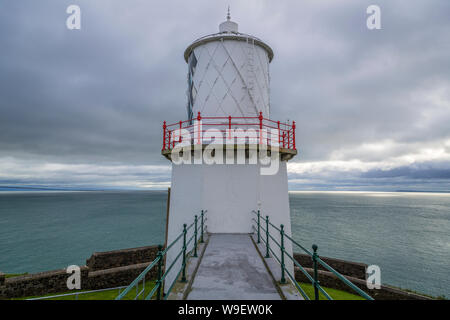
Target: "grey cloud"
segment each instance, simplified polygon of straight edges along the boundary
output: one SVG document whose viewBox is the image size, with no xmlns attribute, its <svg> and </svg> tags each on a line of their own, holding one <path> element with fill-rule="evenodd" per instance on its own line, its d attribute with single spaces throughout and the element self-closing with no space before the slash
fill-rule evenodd
<svg viewBox="0 0 450 320">
<path fill-rule="evenodd" d="M 160 156 L 162 120 L 175 121 L 186 118 L 186 66 L 182 56 L 185 47 L 197 37 L 216 32 L 218 24 L 223 20 L 228 1 L 172 1 L 168 3 L 138 0 L 116 2 L 79 0 L 77 4 L 82 8 L 82 31 L 70 31 L 65 28 L 66 7 L 74 1 L 3 1 L 0 15 L 0 157 L 51 163 L 138 166 L 153 164 L 167 166 L 167 161 Z M 365 161 L 384 161 L 387 157 L 413 153 L 429 145 L 435 147 L 450 139 L 450 22 L 450 3 L 446 0 L 420 1 L 377 1 L 382 10 L 382 31 L 369 31 L 365 26 L 366 8 L 373 1 L 231 1 L 232 17 L 239 23 L 241 32 L 253 34 L 267 41 L 275 49 L 275 58 L 271 67 L 272 118 L 283 120 L 288 118 L 297 122 L 297 142 L 302 154 L 294 161 L 307 162 L 329 160 L 338 150 L 345 150 L 345 159 L 359 159 Z M 315 176 L 325 185 L 343 184 L 350 189 L 352 185 L 403 183 L 405 178 L 394 176 L 374 179 L 378 170 L 370 177 L 356 173 L 347 179 L 342 174 L 326 178 Z M 393 150 L 367 155 L 361 145 L 389 141 L 396 142 Z M 140 171 L 117 180 L 160 179 L 155 172 L 153 178 Z M 46 183 L 77 182 L 69 171 L 66 176 Z M 432 169 L 445 175 L 445 161 Z M 15 180 L 0 171 L 2 183 Z M 113 180 L 97 178 L 107 184 Z M 308 184 L 295 184 L 304 188 Z"/>
<path fill-rule="evenodd" d="M 413 179 L 431 179 L 450 180 L 450 169 L 430 168 L 418 168 L 404 167 L 401 167 L 390 170 L 375 170 L 365 173 L 360 176 L 363 178 L 390 178 L 403 177 Z"/>
</svg>

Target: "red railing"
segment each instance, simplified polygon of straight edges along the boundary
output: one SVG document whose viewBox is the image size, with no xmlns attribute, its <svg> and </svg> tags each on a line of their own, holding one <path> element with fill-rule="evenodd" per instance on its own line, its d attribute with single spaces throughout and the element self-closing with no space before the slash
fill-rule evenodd
<svg viewBox="0 0 450 320">
<path fill-rule="evenodd" d="M 186 130 L 190 135 L 192 144 L 204 144 L 213 140 L 203 136 L 210 129 L 214 129 L 222 134 L 223 138 L 223 143 L 227 143 L 224 139 L 232 139 L 231 130 L 239 129 L 254 132 L 257 136 L 245 138 L 245 143 L 251 143 L 266 144 L 270 146 L 277 146 L 287 149 L 296 150 L 295 133 L 295 121 L 291 124 L 264 118 L 261 111 L 258 117 L 202 117 L 199 111 L 196 119 L 181 121 L 171 124 L 167 124 L 164 120 L 163 129 L 163 145 L 162 150 L 170 150 L 183 141 L 183 136 L 180 129 Z"/>
</svg>

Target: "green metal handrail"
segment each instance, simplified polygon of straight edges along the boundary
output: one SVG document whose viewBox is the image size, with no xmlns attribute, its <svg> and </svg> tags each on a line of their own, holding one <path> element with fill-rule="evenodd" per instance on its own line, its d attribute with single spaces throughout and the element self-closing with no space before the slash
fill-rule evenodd
<svg viewBox="0 0 450 320">
<path fill-rule="evenodd" d="M 318 266 L 319 264 L 334 274 L 339 279 L 361 296 L 368 300 L 374 300 L 372 297 L 355 285 L 345 277 L 322 260 L 317 254 L 318 246 L 314 244 L 312 247 L 313 252 L 311 252 L 298 243 L 289 236 L 284 233 L 284 226 L 281 224 L 279 228 L 269 221 L 269 216 L 266 215 L 265 220 L 266 227 L 261 226 L 261 217 L 260 210 L 256 211 L 252 209 L 252 213 L 256 215 L 257 219 L 254 218 L 250 219 L 256 223 L 256 227 L 252 225 L 253 230 L 257 232 L 258 243 L 263 242 L 266 248 L 266 253 L 265 258 L 270 258 L 269 251 L 281 266 L 281 276 L 280 283 L 286 283 L 285 276 L 286 273 L 300 293 L 305 299 L 310 300 L 310 298 L 301 287 L 286 267 L 284 261 L 285 255 L 292 260 L 295 266 L 297 266 L 306 277 L 314 286 L 314 299 L 319 301 L 319 291 L 329 300 L 333 300 L 331 296 L 320 286 L 320 282 L 318 279 Z M 301 265 L 298 261 L 285 250 L 284 242 L 285 238 L 289 240 L 312 258 L 313 266 L 313 276 L 310 275 Z M 271 227 L 280 233 L 280 243 L 270 234 L 270 227 Z M 279 257 L 270 246 L 269 239 L 280 249 L 281 256 Z M 261 237 L 261 230 L 265 232 L 267 238 Z"/>
<path fill-rule="evenodd" d="M 140 273 L 138 277 L 131 282 L 129 286 L 118 295 L 115 300 L 122 300 L 135 287 L 136 293 L 134 300 L 138 300 L 141 296 L 146 300 L 152 299 L 156 292 L 156 299 L 161 301 L 161 293 L 163 282 L 178 260 L 182 257 L 183 261 L 179 270 L 174 280 L 169 287 L 166 294 L 163 298 L 165 300 L 168 298 L 169 294 L 180 276 L 182 275 L 181 281 L 186 282 L 186 267 L 188 259 L 191 255 L 197 258 L 197 252 L 198 242 L 203 243 L 204 241 L 204 233 L 206 229 L 205 222 L 208 220 L 205 217 L 207 210 L 201 210 L 200 220 L 200 224 L 199 226 L 199 217 L 195 214 L 194 221 L 188 227 L 185 223 L 183 226 L 183 230 L 163 251 L 161 245 L 158 246 L 158 252 L 156 258 Z M 180 251 L 170 265 L 166 269 L 164 273 L 162 271 L 163 258 L 167 253 L 180 239 L 183 239 L 183 243 Z M 146 297 L 145 295 L 146 286 L 145 288 L 146 275 L 157 265 L 157 277 L 155 286 L 152 289 Z M 187 253 L 187 249 L 193 240 L 194 242 L 194 246 L 192 250 Z M 194 226 L 193 234 L 187 240 L 187 234 Z M 197 238 L 199 231 L 201 236 L 199 241 Z M 142 288 L 140 291 L 140 284 L 142 281 Z"/>
</svg>

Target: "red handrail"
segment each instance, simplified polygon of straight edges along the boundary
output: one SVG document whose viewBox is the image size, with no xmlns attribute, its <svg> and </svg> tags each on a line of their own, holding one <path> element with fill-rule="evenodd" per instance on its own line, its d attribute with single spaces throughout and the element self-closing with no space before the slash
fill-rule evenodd
<svg viewBox="0 0 450 320">
<path fill-rule="evenodd" d="M 263 137 L 264 129 L 271 129 L 277 133 L 272 135 L 272 139 L 278 140 L 278 145 L 288 149 L 296 150 L 295 130 L 296 128 L 295 120 L 291 124 L 264 118 L 261 111 L 257 117 L 236 117 L 202 116 L 200 111 L 195 119 L 197 121 L 197 128 L 194 127 L 193 119 L 181 121 L 171 124 L 167 124 L 165 120 L 163 123 L 163 141 L 162 150 L 167 150 L 175 147 L 175 143 L 182 143 L 182 136 L 178 130 L 183 129 L 187 130 L 192 134 L 193 132 L 197 133 L 197 137 L 193 137 L 199 145 L 202 141 L 202 134 L 206 132 L 202 127 L 212 127 L 224 133 L 230 132 L 229 138 L 231 138 L 231 129 L 245 128 L 248 129 L 254 128 L 258 135 L 259 142 L 261 145 L 266 138 L 268 142 L 270 137 Z"/>
</svg>

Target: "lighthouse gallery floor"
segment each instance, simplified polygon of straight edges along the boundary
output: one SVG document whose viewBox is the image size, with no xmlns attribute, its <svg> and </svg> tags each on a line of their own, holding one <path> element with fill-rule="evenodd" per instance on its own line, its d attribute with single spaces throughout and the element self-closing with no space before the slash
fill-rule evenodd
<svg viewBox="0 0 450 320">
<path fill-rule="evenodd" d="M 188 300 L 196 300 L 200 299 L 211 300 L 279 300 L 281 298 L 264 264 L 248 234 L 211 234 L 210 239 L 188 296 Z"/>
</svg>

